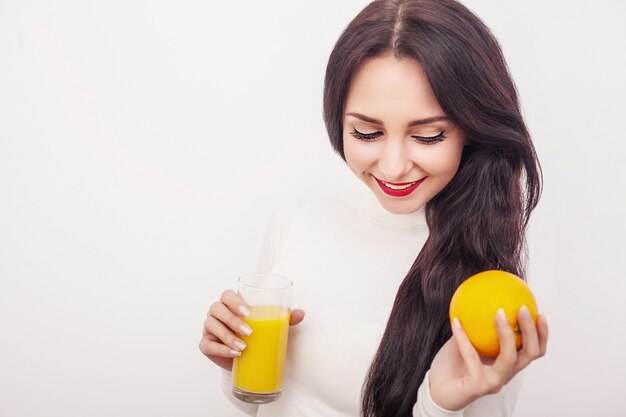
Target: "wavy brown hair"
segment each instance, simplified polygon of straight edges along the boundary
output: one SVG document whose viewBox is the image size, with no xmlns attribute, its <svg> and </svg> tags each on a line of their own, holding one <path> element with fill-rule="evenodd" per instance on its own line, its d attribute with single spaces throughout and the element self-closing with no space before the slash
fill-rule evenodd
<svg viewBox="0 0 626 417">
<path fill-rule="evenodd" d="M 389 54 L 399 59 L 414 59 L 420 64 L 443 111 L 463 133 L 466 142 L 457 174 L 448 185 L 426 204 L 426 217 L 429 228 L 429 237 L 400 286 L 382 339 L 367 376 L 362 393 L 362 415 L 366 417 L 410 416 L 417 397 L 417 391 L 436 353 L 451 336 L 448 312 L 451 296 L 461 282 L 477 272 L 490 269 L 505 270 L 525 278 L 525 233 L 531 211 L 536 207 L 541 193 L 541 171 L 529 133 L 521 114 L 517 93 L 498 42 L 484 23 L 462 4 L 452 0 L 410 0 L 406 1 L 376 0 L 364 8 L 341 34 L 330 56 L 326 70 L 323 103 L 324 118 L 331 143 L 337 153 L 345 160 L 342 137 L 344 108 L 352 76 L 367 59 Z"/>
</svg>

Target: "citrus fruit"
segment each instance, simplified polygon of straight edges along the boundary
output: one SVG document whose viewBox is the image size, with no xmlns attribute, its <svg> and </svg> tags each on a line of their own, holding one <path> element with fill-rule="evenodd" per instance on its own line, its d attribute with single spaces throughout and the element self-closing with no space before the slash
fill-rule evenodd
<svg viewBox="0 0 626 417">
<path fill-rule="evenodd" d="M 488 270 L 474 275 L 464 281 L 457 289 L 451 299 L 449 313 L 450 321 L 457 317 L 469 339 L 480 355 L 487 357 L 494 358 L 498 356 L 500 349 L 499 339 L 496 328 L 496 315 L 499 308 L 504 310 L 509 324 L 514 332 L 516 346 L 518 350 L 522 345 L 522 337 L 521 330 L 517 323 L 517 311 L 526 304 L 535 325 L 538 311 L 535 299 L 528 285 L 520 278 L 513 274 L 498 270 Z"/>
</svg>

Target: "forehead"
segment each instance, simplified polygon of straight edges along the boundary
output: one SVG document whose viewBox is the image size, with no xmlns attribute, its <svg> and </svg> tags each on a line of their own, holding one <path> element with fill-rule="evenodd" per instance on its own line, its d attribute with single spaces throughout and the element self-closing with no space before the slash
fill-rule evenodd
<svg viewBox="0 0 626 417">
<path fill-rule="evenodd" d="M 362 64 L 353 76 L 346 100 L 345 112 L 355 111 L 385 121 L 403 123 L 409 120 L 437 116 L 444 114 L 439 105 L 430 86 L 426 75 L 421 66 L 415 59 L 398 59 L 392 56 L 384 56 L 368 59 Z"/>
</svg>

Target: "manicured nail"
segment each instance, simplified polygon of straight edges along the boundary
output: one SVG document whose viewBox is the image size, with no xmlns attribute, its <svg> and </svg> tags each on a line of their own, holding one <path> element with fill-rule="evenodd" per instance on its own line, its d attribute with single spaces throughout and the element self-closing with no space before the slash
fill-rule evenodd
<svg viewBox="0 0 626 417">
<path fill-rule="evenodd" d="M 530 314 L 528 308 L 527 309 L 526 305 L 522 305 L 522 307 L 520 309 L 521 312 L 524 317 L 529 318 L 530 318 Z"/>
<path fill-rule="evenodd" d="M 247 336 L 248 336 L 252 333 L 252 329 L 247 324 L 243 323 L 242 323 L 239 328 L 241 333 Z"/>
<path fill-rule="evenodd" d="M 459 319 L 456 317 L 454 317 L 453 322 L 453 326 L 454 326 L 458 329 L 462 328 L 461 327 Z"/>
<path fill-rule="evenodd" d="M 504 324 L 507 323 L 507 318 L 505 313 L 503 309 L 501 308 L 499 308 L 497 312 L 497 318 L 500 322 Z"/>
<path fill-rule="evenodd" d="M 236 356 L 240 356 L 241 354 L 241 352 L 234 350 L 230 350 L 231 355 Z"/>
<path fill-rule="evenodd" d="M 240 351 L 244 350 L 246 348 L 246 344 L 242 341 L 238 339 L 236 339 L 233 343 L 236 347 Z"/>
<path fill-rule="evenodd" d="M 240 305 L 238 309 L 241 314 L 245 317 L 248 317 L 250 314 L 250 312 L 248 308 L 244 305 Z"/>
</svg>

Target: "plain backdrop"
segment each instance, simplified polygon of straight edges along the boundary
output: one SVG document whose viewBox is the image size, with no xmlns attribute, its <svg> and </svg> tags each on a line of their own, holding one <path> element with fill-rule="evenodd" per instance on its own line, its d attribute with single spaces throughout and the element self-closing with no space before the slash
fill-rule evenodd
<svg viewBox="0 0 626 417">
<path fill-rule="evenodd" d="M 225 288 L 232 288 L 238 275 L 253 271 L 266 222 L 279 203 L 292 195 L 357 181 L 330 148 L 321 115 L 323 77 L 329 53 L 343 28 L 368 2 L 359 0 L 287 1 L 64 1 L 0 0 L 0 417 L 44 416 L 239 416 L 219 390 L 217 369 L 197 350 L 206 311 Z M 543 167 L 546 188 L 529 230 L 530 267 L 529 280 L 552 331 L 547 355 L 529 367 L 514 416 L 626 416 L 626 338 L 624 238 L 626 231 L 626 137 L 624 130 L 626 83 L 626 3 L 619 1 L 472 0 L 464 3 L 485 20 L 501 43 L 520 94 L 523 109 Z"/>
</svg>

